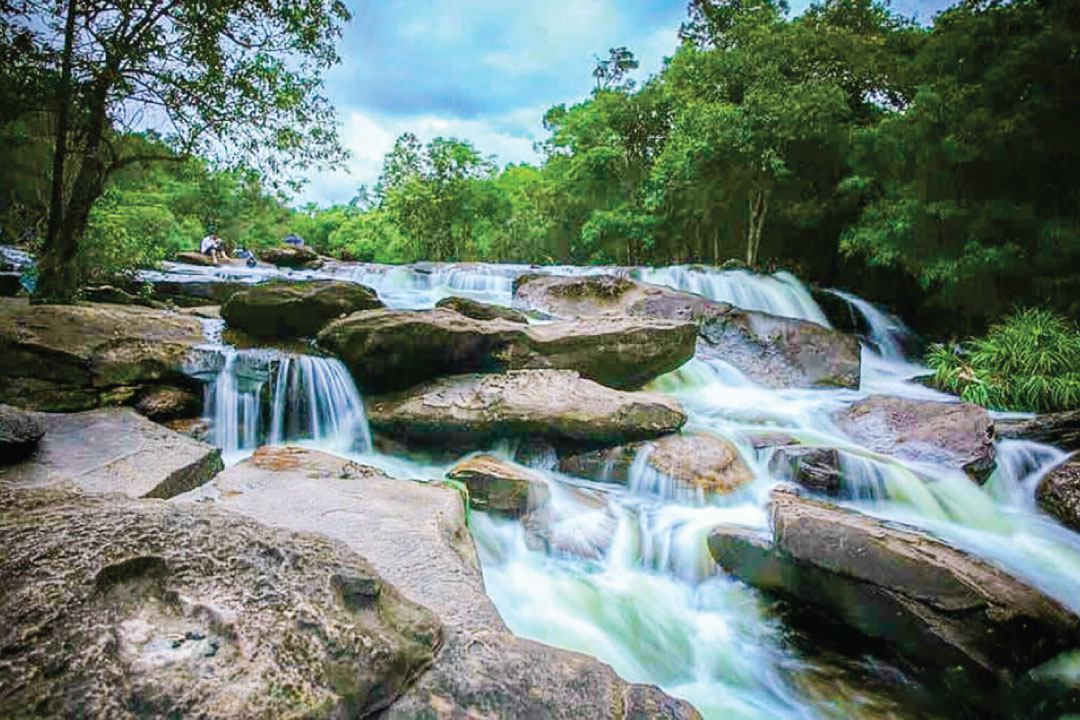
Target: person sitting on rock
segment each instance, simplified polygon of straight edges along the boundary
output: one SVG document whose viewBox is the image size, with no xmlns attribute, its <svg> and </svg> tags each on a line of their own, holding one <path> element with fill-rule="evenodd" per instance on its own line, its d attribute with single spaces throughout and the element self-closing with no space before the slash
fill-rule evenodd
<svg viewBox="0 0 1080 720">
<path fill-rule="evenodd" d="M 212 232 L 203 238 L 200 245 L 200 252 L 211 257 L 213 263 L 218 265 L 219 259 L 230 260 L 221 241 L 216 232 Z"/>
</svg>

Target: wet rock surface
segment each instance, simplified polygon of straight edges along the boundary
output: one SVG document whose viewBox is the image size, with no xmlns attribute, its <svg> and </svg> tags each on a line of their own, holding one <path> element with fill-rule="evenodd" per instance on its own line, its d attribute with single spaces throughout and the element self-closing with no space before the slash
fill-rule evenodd
<svg viewBox="0 0 1080 720">
<path fill-rule="evenodd" d="M 877 452 L 894 456 L 904 460 L 934 463 L 961 470 L 977 483 L 985 482 L 996 467 L 996 458 L 994 425 L 985 409 L 966 403 L 943 403 L 888 396 L 874 395 L 841 410 L 833 416 L 840 428 L 857 442 Z"/>
<path fill-rule="evenodd" d="M 174 258 L 175 262 L 189 264 L 199 266 L 214 266 L 215 264 L 213 260 L 209 255 L 195 251 L 184 251 L 176 254 Z"/>
<path fill-rule="evenodd" d="M 221 315 L 230 326 L 257 337 L 286 338 L 315 335 L 329 322 L 354 312 L 383 307 L 375 292 L 359 284 L 327 280 L 299 282 L 276 281 L 261 283 L 233 294 L 221 308 Z"/>
<path fill-rule="evenodd" d="M 998 437 L 1006 439 L 1027 440 L 1051 445 L 1070 452 L 1080 451 L 1080 410 L 1041 414 L 1029 419 L 1021 420 L 1006 420 L 998 419 L 994 421 L 995 430 Z"/>
<path fill-rule="evenodd" d="M 336 540 L 271 529 L 236 514 L 213 508 L 111 498 L 89 498 L 59 491 L 22 491 L 0 486 L 0 613 L 6 620 L 0 635 L 0 715 L 7 717 L 324 717 L 367 716 L 391 705 L 432 661 L 441 640 L 441 626 L 429 611 L 405 598 L 365 560 Z"/>
<path fill-rule="evenodd" d="M 408 312 L 380 310 L 360 312 L 330 324 L 318 336 L 319 344 L 341 357 L 365 392 L 392 392 L 440 376 L 470 372 L 493 372 L 523 369 L 565 369 L 578 371 L 583 376 L 614 387 L 638 387 L 659 374 L 675 369 L 694 355 L 694 327 L 689 323 L 625 317 L 538 326 L 528 326 L 503 320 L 475 320 L 443 307 L 429 311 Z"/>
<path fill-rule="evenodd" d="M 990 674 L 1023 672 L 1080 643 L 1080 620 L 1056 601 L 980 559 L 959 550 L 910 527 L 887 523 L 857 512 L 800 496 L 796 490 L 783 486 L 773 491 L 770 504 L 772 536 L 743 528 L 719 527 L 709 535 L 709 550 L 724 570 L 758 588 L 784 595 L 821 611 L 834 621 L 846 624 L 873 638 L 880 638 L 914 661 L 936 667 L 962 666 Z"/>
<path fill-rule="evenodd" d="M 452 296 L 441 299 L 436 303 L 436 307 L 449 309 L 467 317 L 479 320 L 493 320 L 500 319 L 515 323 L 528 324 L 528 319 L 525 314 L 515 310 L 474 300 L 470 298 L 458 296 Z"/>
<path fill-rule="evenodd" d="M 368 403 L 368 417 L 372 428 L 395 437 L 437 443 L 478 442 L 517 435 L 557 438 L 610 445 L 632 440 L 655 437 L 677 431 L 687 419 L 679 404 L 666 396 L 650 393 L 617 391 L 582 378 L 577 373 L 563 370 L 526 370 L 498 374 L 453 376 L 425 384 L 396 395 L 371 398 Z"/>
<path fill-rule="evenodd" d="M 119 494 L 134 497 L 167 498 L 190 490 L 206 482 L 223 468 L 219 450 L 153 422 L 126 408 L 111 408 L 72 414 L 34 414 L 35 419 L 46 429 L 33 457 L 0 470 L 0 485 L 16 487 L 73 487 L 88 495 Z"/>
<path fill-rule="evenodd" d="M 661 318 L 696 322 L 700 326 L 697 353 L 726 361 L 755 381 L 770 387 L 859 387 L 861 361 L 857 337 L 808 322 L 743 310 L 699 296 L 618 276 L 605 275 L 572 277 L 537 275 L 523 275 L 514 281 L 514 307 L 539 311 L 566 318 L 620 315 Z"/>
<path fill-rule="evenodd" d="M 229 469 L 203 490 L 177 500 L 185 503 L 203 496 L 217 497 L 214 503 L 274 526 L 318 533 L 341 540 L 370 563 L 379 576 L 396 587 L 404 597 L 430 609 L 443 627 L 443 643 L 432 665 L 380 716 L 394 719 L 491 717 L 598 718 L 618 719 L 675 718 L 690 720 L 701 717 L 688 703 L 667 696 L 655 687 L 622 682 L 611 668 L 587 656 L 515 637 L 508 631 L 486 593 L 472 541 L 466 525 L 463 497 L 451 487 L 388 478 L 377 470 L 300 448 L 263 448 L 251 458 Z"/>
<path fill-rule="evenodd" d="M 46 411 L 71 411 L 132 402 L 146 387 L 185 381 L 184 366 L 193 348 L 203 342 L 203 324 L 196 318 L 146 308 L 105 304 L 30 306 L 22 299 L 0 299 L 0 401 L 28 409 Z"/>
<path fill-rule="evenodd" d="M 137 412 L 150 419 L 159 422 L 196 416 L 201 412 L 203 401 L 201 394 L 187 387 L 169 386 L 154 386 L 142 394 L 136 402 L 134 406 Z"/>
<path fill-rule="evenodd" d="M 468 490 L 470 505 L 476 509 L 513 517 L 520 516 L 530 509 L 543 505 L 551 497 L 545 480 L 524 468 L 487 454 L 480 454 L 463 459 L 448 471 L 446 477 L 451 480 L 463 483 Z"/>
<path fill-rule="evenodd" d="M 836 497 L 844 497 L 848 495 L 845 491 L 840 465 L 839 451 L 834 448 L 820 447 L 810 447 L 794 445 L 779 447 L 769 460 L 769 471 L 775 476 L 795 483 L 813 492 Z"/>
<path fill-rule="evenodd" d="M 1036 500 L 1043 510 L 1059 519 L 1062 523 L 1080 533 L 1080 459 L 1074 454 L 1071 458 L 1049 472 L 1038 485 L 1036 492 Z"/>
<path fill-rule="evenodd" d="M 45 432 L 45 427 L 39 418 L 34 415 L 6 405 L 0 405 L 0 465 L 8 464 L 24 459 L 33 453 Z"/>
</svg>

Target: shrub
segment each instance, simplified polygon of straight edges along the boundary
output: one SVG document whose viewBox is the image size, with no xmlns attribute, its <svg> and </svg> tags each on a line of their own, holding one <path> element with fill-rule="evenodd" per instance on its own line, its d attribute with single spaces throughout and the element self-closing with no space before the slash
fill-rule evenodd
<svg viewBox="0 0 1080 720">
<path fill-rule="evenodd" d="M 960 344 L 936 345 L 928 352 L 927 363 L 935 371 L 934 383 L 942 389 L 957 394 L 966 401 L 1001 410 L 1044 412 L 1080 408 L 1080 332 L 1070 320 L 1045 309 L 1019 309 L 1000 324 L 992 326 L 985 337 L 972 339 Z"/>
</svg>

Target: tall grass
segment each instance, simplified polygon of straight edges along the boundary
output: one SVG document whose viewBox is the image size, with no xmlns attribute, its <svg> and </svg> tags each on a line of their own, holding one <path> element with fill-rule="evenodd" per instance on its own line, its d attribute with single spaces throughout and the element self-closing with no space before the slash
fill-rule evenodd
<svg viewBox="0 0 1080 720">
<path fill-rule="evenodd" d="M 1028 308 L 1017 310 L 1002 323 L 991 327 L 986 336 L 948 345 L 935 345 L 928 351 L 927 364 L 935 371 L 934 382 L 941 389 L 957 394 L 966 401 L 1001 410 L 1046 412 L 1080 408 L 1080 332 L 1072 321 L 1048 310 Z"/>
</svg>

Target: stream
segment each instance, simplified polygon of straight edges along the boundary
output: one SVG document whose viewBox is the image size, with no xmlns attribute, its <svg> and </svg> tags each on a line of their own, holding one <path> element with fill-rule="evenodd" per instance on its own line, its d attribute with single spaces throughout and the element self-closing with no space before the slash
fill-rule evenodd
<svg viewBox="0 0 1080 720">
<path fill-rule="evenodd" d="M 637 456 L 625 485 L 555 473 L 554 458 L 534 457 L 531 464 L 550 485 L 550 551 L 535 548 L 523 523 L 474 511 L 469 522 L 480 554 L 487 591 L 510 629 L 521 636 L 586 653 L 610 664 L 627 680 L 654 684 L 693 703 L 706 718 L 930 717 L 951 715 L 919 681 L 875 655 L 821 646 L 786 621 L 790 607 L 718 572 L 706 548 L 706 534 L 719 523 L 767 528 L 766 501 L 777 480 L 768 470 L 772 447 L 755 447 L 754 438 L 769 432 L 840 450 L 847 506 L 868 514 L 916 526 L 996 564 L 1080 613 L 1080 538 L 1038 510 L 1034 498 L 1036 483 L 1065 454 L 1049 446 L 1014 439 L 997 442 L 997 469 L 982 488 L 957 471 L 925 462 L 904 462 L 861 447 L 842 434 L 830 417 L 834 411 L 874 393 L 939 401 L 953 399 L 911 380 L 926 371 L 903 353 L 914 344 L 904 324 L 857 297 L 837 292 L 864 326 L 861 389 L 774 390 L 755 384 L 728 364 L 696 358 L 646 387 L 678 398 L 689 415 L 686 430 L 706 430 L 732 441 L 756 479 L 730 495 L 711 497 L 676 487 Z M 208 346 L 222 357 L 218 367 L 204 369 L 207 421 L 228 465 L 240 461 L 261 444 L 297 443 L 367 463 L 401 478 L 440 479 L 449 467 L 444 459 L 375 453 L 360 394 L 343 365 L 333 358 L 231 348 L 221 341 L 220 322 L 207 321 Z M 618 273 L 752 309 L 828 325 L 826 316 L 809 291 L 790 273 L 762 276 L 746 272 L 680 267 L 648 269 L 552 267 L 466 264 L 396 267 L 341 263 L 318 271 L 279 271 L 291 278 L 326 277 L 355 281 L 374 288 L 387 306 L 404 309 L 430 308 L 444 296 L 461 295 L 505 307 L 511 304 L 513 278 L 527 272 L 562 274 Z M 168 266 L 166 276 L 255 282 L 274 272 Z M 460 448 L 462 454 L 482 449 L 512 460 L 518 447 L 506 441 L 493 448 Z"/>
</svg>

